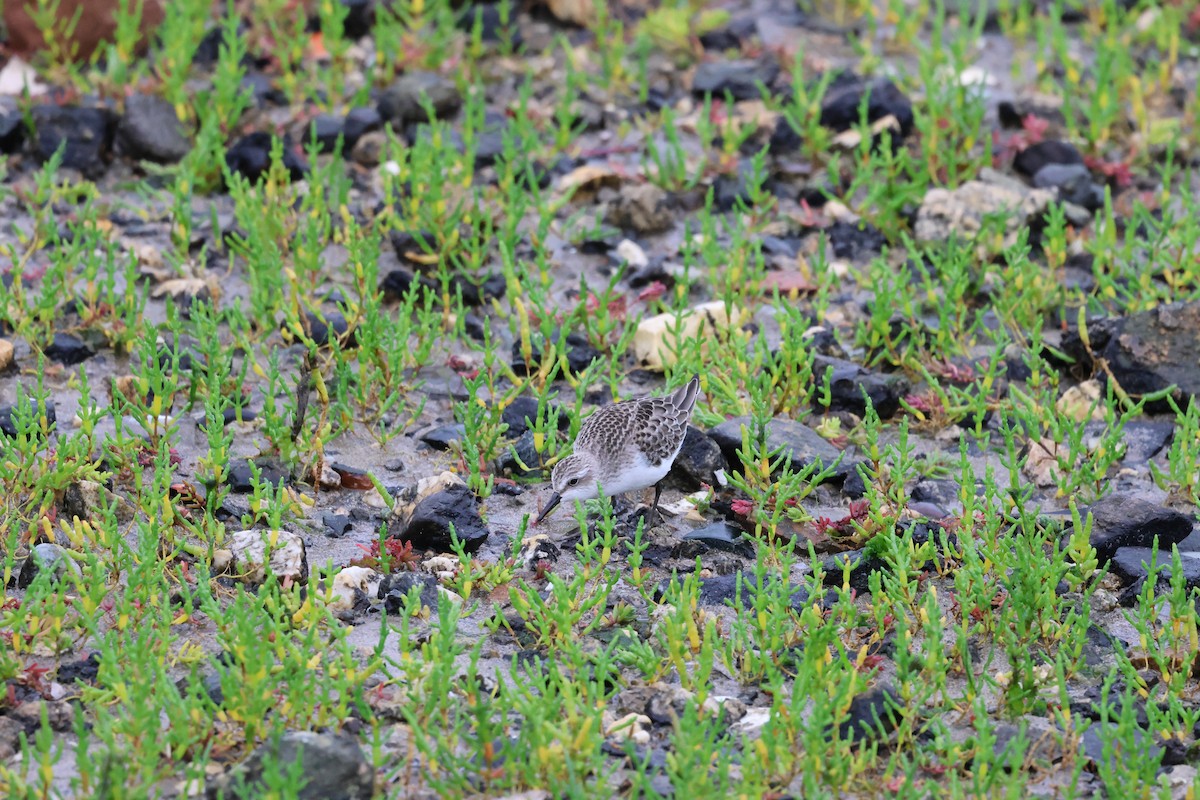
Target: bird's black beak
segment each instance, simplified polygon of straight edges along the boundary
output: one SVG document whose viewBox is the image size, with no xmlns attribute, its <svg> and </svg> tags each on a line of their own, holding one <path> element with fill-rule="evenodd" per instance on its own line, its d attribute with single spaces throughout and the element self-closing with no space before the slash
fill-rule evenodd
<svg viewBox="0 0 1200 800">
<path fill-rule="evenodd" d="M 554 492 L 551 496 L 548 503 L 542 510 L 533 524 L 536 526 L 558 506 L 561 501 L 560 493 Z"/>
</svg>

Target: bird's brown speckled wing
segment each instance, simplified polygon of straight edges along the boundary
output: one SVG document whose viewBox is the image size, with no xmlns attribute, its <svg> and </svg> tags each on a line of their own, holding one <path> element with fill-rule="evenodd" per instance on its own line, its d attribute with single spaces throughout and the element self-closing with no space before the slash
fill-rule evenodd
<svg viewBox="0 0 1200 800">
<path fill-rule="evenodd" d="M 630 442 L 642 451 L 651 464 L 658 465 L 676 453 L 686 433 L 687 424 L 695 404 L 699 384 L 698 377 L 670 395 L 636 399 L 601 408 L 584 422 L 575 443 L 575 449 L 593 452 L 618 453 L 626 450 Z"/>
</svg>

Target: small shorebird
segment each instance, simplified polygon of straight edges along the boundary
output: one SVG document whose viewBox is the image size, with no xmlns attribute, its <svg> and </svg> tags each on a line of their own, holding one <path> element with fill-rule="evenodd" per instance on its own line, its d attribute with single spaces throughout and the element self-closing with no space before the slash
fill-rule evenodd
<svg viewBox="0 0 1200 800">
<path fill-rule="evenodd" d="M 614 495 L 655 486 L 655 494 L 649 519 L 652 525 L 662 490 L 661 483 L 680 452 L 699 389 L 699 375 L 667 396 L 638 398 L 600 408 L 583 422 L 573 447 L 573 452 L 555 465 L 551 477 L 553 493 L 534 523 L 538 524 L 562 501 L 584 500 Z"/>
</svg>

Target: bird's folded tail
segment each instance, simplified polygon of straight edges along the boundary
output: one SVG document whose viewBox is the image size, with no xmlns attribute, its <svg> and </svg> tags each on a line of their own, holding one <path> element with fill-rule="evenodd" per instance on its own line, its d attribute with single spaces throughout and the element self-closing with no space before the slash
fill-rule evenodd
<svg viewBox="0 0 1200 800">
<path fill-rule="evenodd" d="M 676 407 L 688 414 L 690 414 L 695 405 L 700 386 L 700 376 L 697 374 L 684 386 L 679 389 L 673 394 L 672 399 Z"/>
</svg>

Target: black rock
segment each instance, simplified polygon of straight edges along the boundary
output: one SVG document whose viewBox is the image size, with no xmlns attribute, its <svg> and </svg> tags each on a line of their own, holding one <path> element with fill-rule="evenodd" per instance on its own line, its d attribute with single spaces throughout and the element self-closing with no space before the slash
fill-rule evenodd
<svg viewBox="0 0 1200 800">
<path fill-rule="evenodd" d="M 267 173 L 271 164 L 271 151 L 274 138 L 271 134 L 264 132 L 254 132 L 239 139 L 226 153 L 226 162 L 231 171 L 239 174 L 253 184 Z M 302 180 L 308 172 L 308 166 L 292 149 L 284 138 L 281 160 L 291 180 Z"/>
<path fill-rule="evenodd" d="M 872 573 L 888 569 L 885 561 L 860 549 L 838 553 L 823 559 L 822 564 L 824 571 L 824 585 L 834 587 L 842 586 L 844 577 L 842 563 L 850 563 L 849 587 L 860 593 L 869 591 L 869 578 Z"/>
<path fill-rule="evenodd" d="M 329 513 L 322 514 L 322 522 L 326 529 L 327 535 L 331 538 L 341 538 L 352 529 L 352 521 L 349 515 Z"/>
<path fill-rule="evenodd" d="M 767 446 L 773 450 L 780 448 L 791 457 L 791 469 L 796 472 L 815 462 L 819 462 L 827 468 L 840 459 L 843 453 L 810 428 L 796 421 L 784 418 L 777 418 L 769 421 L 767 435 Z M 717 444 L 733 469 L 741 471 L 741 463 L 736 453 L 742 446 L 741 426 L 751 426 L 750 417 L 739 417 L 724 422 L 710 430 L 708 434 Z M 845 475 L 845 468 L 837 470 L 839 475 Z"/>
<path fill-rule="evenodd" d="M 704 484 L 711 486 L 716 485 L 715 473 L 720 470 L 727 470 L 729 465 L 721 448 L 713 438 L 695 426 L 688 425 L 680 451 L 666 479 L 669 485 L 689 492 L 700 489 Z"/>
<path fill-rule="evenodd" d="M 368 35 L 371 31 L 375 21 L 375 0 L 340 0 L 341 4 L 347 8 L 347 14 L 343 21 L 343 34 L 350 39 L 356 40 Z"/>
<path fill-rule="evenodd" d="M 583 371 L 595 360 L 602 357 L 602 353 L 588 343 L 586 336 L 580 333 L 570 333 L 565 340 L 568 366 L 572 373 L 577 374 Z M 521 352 L 521 344 L 518 340 L 512 344 L 512 365 L 515 372 L 519 375 L 526 375 L 534 373 L 539 369 L 542 357 L 541 347 L 535 344 L 533 350 L 534 364 L 527 364 Z"/>
<path fill-rule="evenodd" d="M 329 311 L 319 314 L 307 310 L 306 315 L 308 330 L 306 334 L 311 341 L 319 347 L 328 345 L 333 337 L 338 339 L 343 348 L 348 348 L 355 344 L 355 335 L 349 328 L 349 324 L 344 315 L 338 311 Z"/>
<path fill-rule="evenodd" d="M 475 498 L 466 486 L 456 484 L 432 495 L 419 502 L 403 532 L 391 537 L 409 541 L 414 548 L 436 550 L 448 553 L 451 549 L 451 526 L 467 552 L 476 552 L 489 537 L 489 531 L 481 519 Z"/>
<path fill-rule="evenodd" d="M 81 363 L 95 355 L 94 350 L 80 338 L 71 334 L 58 333 L 54 335 L 52 343 L 43 349 L 44 356 L 49 359 L 60 363 L 66 366 L 70 366 Z"/>
<path fill-rule="evenodd" d="M 361 137 L 367 133 L 382 129 L 383 125 L 382 117 L 374 107 L 358 107 L 350 110 L 345 116 L 342 127 L 342 131 L 344 142 L 343 152 L 348 154 Z"/>
<path fill-rule="evenodd" d="M 756 590 L 756 576 L 752 573 L 736 572 L 728 575 L 720 575 L 702 579 L 698 599 L 701 604 L 720 607 L 733 605 L 740 596 L 743 607 L 751 607 Z M 809 604 L 810 594 L 806 587 L 797 585 L 789 587 L 789 595 L 792 609 L 799 613 Z M 768 576 L 768 588 L 778 579 Z M 658 588 L 661 595 L 666 586 L 665 582 Z M 739 576 L 742 582 L 739 593 L 738 586 Z"/>
<path fill-rule="evenodd" d="M 444 119 L 454 115 L 462 105 L 462 98 L 454 82 L 435 73 L 414 71 L 400 77 L 382 93 L 378 105 L 378 111 L 383 121 L 392 124 L 395 129 L 402 129 L 410 123 L 430 122 L 430 118 L 424 104 L 426 100 L 430 103 L 436 119 Z"/>
<path fill-rule="evenodd" d="M 312 119 L 308 128 L 306 139 L 317 143 L 320 152 L 328 153 L 336 151 L 338 139 L 344 135 L 344 118 L 331 114 L 321 114 Z M 353 146 L 343 141 L 343 152 L 347 152 Z"/>
<path fill-rule="evenodd" d="M 454 423 L 452 424 L 440 425 L 420 435 L 418 440 L 440 451 L 447 451 L 456 443 L 461 441 L 465 435 L 465 428 L 463 424 Z"/>
<path fill-rule="evenodd" d="M 46 163 L 60 147 L 64 145 L 62 166 L 78 170 L 91 179 L 104 172 L 110 154 L 113 137 L 113 114 L 107 109 L 70 106 L 41 105 L 31 111 L 35 130 L 34 153 L 38 163 Z"/>
<path fill-rule="evenodd" d="M 899 409 L 901 399 L 909 389 L 907 381 L 901 375 L 889 375 L 871 372 L 852 362 L 821 356 L 814 358 L 814 379 L 818 385 L 823 385 L 825 373 L 832 367 L 830 378 L 830 412 L 846 411 L 861 417 L 865 414 L 868 398 L 881 419 L 891 418 Z M 814 408 L 819 405 L 819 400 L 813 399 Z"/>
<path fill-rule="evenodd" d="M 1162 451 L 1172 440 L 1175 430 L 1174 422 L 1168 421 L 1142 420 L 1132 420 L 1124 424 L 1122 440 L 1126 447 L 1123 463 L 1131 465 L 1143 464 Z M 1108 431 L 1107 425 L 1102 421 L 1086 423 L 1086 432 L 1089 437 L 1099 437 Z"/>
<path fill-rule="evenodd" d="M 1039 170 L 1033 177 L 1032 182 L 1036 188 L 1056 188 L 1060 200 L 1078 205 L 1090 211 L 1094 211 L 1104 206 L 1105 192 L 1103 187 L 1093 181 L 1089 170 L 1083 164 L 1048 164 Z"/>
<path fill-rule="evenodd" d="M 759 99 L 762 95 L 761 85 L 769 93 L 773 84 L 779 73 L 778 65 L 770 61 L 735 60 L 737 61 L 714 61 L 701 64 L 694 73 L 692 88 L 693 93 L 697 95 L 712 95 L 719 100 L 723 100 L 728 92 L 735 100 L 746 100 Z"/>
<path fill-rule="evenodd" d="M 394 614 L 403 611 L 407 597 L 413 587 L 419 587 L 421 604 L 435 611 L 438 607 L 438 581 L 435 576 L 423 573 L 402 573 L 392 576 L 386 576 L 379 586 L 379 596 L 384 602 L 385 613 Z"/>
<path fill-rule="evenodd" d="M 914 124 L 913 106 L 910 99 L 890 80 L 884 78 L 870 83 L 857 78 L 838 82 L 840 86 L 830 89 L 823 102 L 819 121 L 821 125 L 838 132 L 849 130 L 858 126 L 861 120 L 860 111 L 864 95 L 867 96 L 867 123 L 871 124 L 890 115 L 897 120 L 900 129 L 891 131 L 892 142 L 897 145 L 912 132 Z"/>
<path fill-rule="evenodd" d="M 512 47 L 518 47 L 523 41 L 521 33 L 516 23 L 516 13 L 511 11 L 507 23 L 502 17 L 498 3 L 478 3 L 466 5 L 458 24 L 461 30 L 473 32 L 479 24 L 481 41 L 489 43 L 502 42 L 507 38 Z"/>
<path fill-rule="evenodd" d="M 880 252 L 888 243 L 885 235 L 877 228 L 866 222 L 852 224 L 839 220 L 820 232 L 827 238 L 835 256 L 840 259 L 857 260 L 861 257 L 872 257 Z"/>
<path fill-rule="evenodd" d="M 860 743 L 886 735 L 896 728 L 901 718 L 904 705 L 900 696 L 890 686 L 881 686 L 854 698 L 849 707 L 846 718 L 838 723 L 838 739 Z"/>
<path fill-rule="evenodd" d="M 487 276 L 480 282 L 472 278 L 457 273 L 450 280 L 450 290 L 452 294 L 460 292 L 464 306 L 477 307 L 493 299 L 502 299 L 507 289 L 507 281 L 503 274 L 498 273 Z M 428 283 L 433 288 L 439 288 L 437 283 L 431 279 Z"/>
<path fill-rule="evenodd" d="M 414 283 L 419 283 L 414 273 L 405 269 L 392 269 L 381 280 L 379 288 L 386 301 L 393 302 L 400 301 L 411 289 Z"/>
<path fill-rule="evenodd" d="M 49 573 L 54 581 L 62 580 L 69 573 L 79 576 L 81 570 L 65 549 L 57 544 L 42 542 L 32 547 L 17 576 L 17 588 L 22 589 L 28 588 L 40 573 Z"/>
<path fill-rule="evenodd" d="M 319 733 L 304 731 L 287 731 L 277 739 L 273 738 L 256 748 L 246 761 L 207 783 L 206 796 L 211 800 L 221 797 L 231 800 L 242 800 L 262 796 L 280 775 L 296 776 L 301 787 L 294 795 L 299 800 L 369 800 L 374 794 L 375 772 L 362 750 L 356 737 L 347 732 Z M 270 779 L 265 775 L 270 769 Z"/>
<path fill-rule="evenodd" d="M 779 115 L 769 140 L 769 152 L 776 155 L 790 154 L 799 151 L 803 144 L 803 138 L 799 132 L 784 115 Z"/>
<path fill-rule="evenodd" d="M 713 201 L 717 210 L 721 212 L 728 212 L 740 207 L 747 207 L 751 206 L 750 180 L 752 176 L 753 164 L 748 161 L 741 161 L 735 173 L 718 175 L 713 184 Z"/>
<path fill-rule="evenodd" d="M 956 481 L 947 479 L 922 479 L 912 487 L 909 499 L 915 502 L 931 504 L 950 512 L 956 511 L 962 507 L 959 492 L 959 485 Z"/>
<path fill-rule="evenodd" d="M 98 677 L 100 659 L 98 653 L 91 653 L 85 657 L 64 663 L 58 668 L 56 676 L 57 681 L 64 684 L 75 683 L 94 683 Z"/>
<path fill-rule="evenodd" d="M 1088 508 L 1094 517 L 1090 543 L 1096 550 L 1101 565 L 1108 562 L 1121 547 L 1150 547 L 1157 537 L 1159 549 L 1169 550 L 1170 546 L 1181 541 L 1192 532 L 1192 523 L 1188 516 L 1168 508 L 1155 505 L 1139 498 L 1127 495 L 1111 495 Z"/>
<path fill-rule="evenodd" d="M 288 96 L 275 85 L 271 77 L 260 72 L 250 72 L 244 76 L 241 82 L 242 90 L 248 92 L 252 97 L 256 106 L 262 108 L 270 105 L 279 106 L 285 106 L 288 102 Z"/>
<path fill-rule="evenodd" d="M 1013 162 L 1014 171 L 1028 179 L 1033 179 L 1046 165 L 1084 165 L 1084 159 L 1078 150 L 1069 143 L 1057 140 L 1048 140 L 1031 145 L 1015 155 Z"/>
<path fill-rule="evenodd" d="M 681 537 L 682 541 L 696 542 L 711 550 L 717 550 L 732 553 L 747 559 L 753 559 L 755 555 L 754 540 L 739 529 L 726 522 L 717 522 L 689 532 Z"/>
<path fill-rule="evenodd" d="M 526 430 L 517 440 L 499 454 L 496 460 L 496 468 L 498 472 L 530 478 L 535 478 L 542 475 L 544 462 L 542 455 L 537 449 L 534 431 Z"/>
<path fill-rule="evenodd" d="M 232 465 L 226 478 L 231 492 L 238 494 L 247 494 L 253 492 L 251 462 L 245 461 Z M 263 483 L 268 483 L 278 486 L 289 482 L 289 474 L 280 467 L 269 464 L 259 465 L 260 473 L 259 481 Z"/>
<path fill-rule="evenodd" d="M 184 158 L 191 149 L 191 144 L 172 104 L 160 97 L 152 95 L 134 94 L 125 100 L 125 113 L 117 127 L 117 142 L 122 152 L 132 158 L 164 164 L 173 164 Z"/>
<path fill-rule="evenodd" d="M 0 153 L 9 154 L 16 153 L 24 144 L 26 132 L 24 121 L 21 114 L 16 111 L 0 115 Z"/>
<path fill-rule="evenodd" d="M 728 24 L 719 29 L 701 34 L 699 38 L 701 44 L 705 50 L 715 51 L 740 50 L 744 42 L 749 41 L 757 31 L 757 23 L 755 17 L 748 16 L 733 20 Z"/>
<path fill-rule="evenodd" d="M 1120 748 L 1113 748 L 1110 743 L 1106 753 L 1105 741 L 1124 741 L 1124 732 L 1119 730 L 1119 723 L 1098 721 L 1092 724 L 1083 732 L 1079 750 L 1083 756 L 1098 767 L 1103 761 L 1111 775 L 1120 771 L 1123 756 Z M 1164 751 L 1154 737 L 1134 727 L 1130 732 L 1139 759 L 1162 762 Z M 1101 729 L 1107 729 L 1108 735 L 1101 736 Z"/>
<path fill-rule="evenodd" d="M 1200 337 L 1195 336 L 1200 327 L 1200 301 L 1166 303 L 1153 309 L 1126 317 L 1091 319 L 1087 324 L 1091 348 L 1084 346 L 1078 331 L 1073 329 L 1064 334 L 1062 348 L 1067 355 L 1093 369 L 1092 355 L 1104 360 L 1107 370 L 1125 392 L 1135 396 L 1153 393 L 1173 385 L 1177 387 L 1176 401 L 1184 408 L 1189 398 L 1200 398 Z M 1169 411 L 1167 402 L 1146 403 L 1147 414 Z"/>
<path fill-rule="evenodd" d="M 1111 570 L 1126 584 L 1143 582 L 1150 574 L 1147 565 L 1151 564 L 1152 549 L 1147 547 L 1123 547 L 1117 550 L 1111 561 Z M 1200 587 L 1200 553 L 1180 551 L 1181 571 L 1189 594 L 1193 589 Z M 1168 550 L 1164 553 L 1161 549 L 1157 554 L 1158 580 L 1160 585 L 1168 585 L 1172 576 L 1173 554 Z"/>
<path fill-rule="evenodd" d="M 505 435 L 510 438 L 517 438 L 523 435 L 530 428 L 526 420 L 533 422 L 537 420 L 538 406 L 538 399 L 523 395 L 516 398 L 505 407 L 502 412 L 502 420 L 508 427 Z M 568 415 L 560 411 L 557 422 L 557 429 L 566 430 L 569 426 L 570 420 Z M 546 413 L 547 419 L 553 416 L 555 408 L 552 404 L 547 406 Z"/>
</svg>

